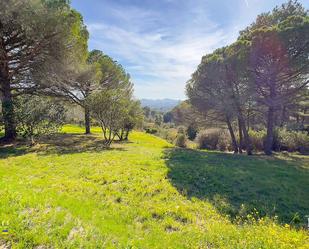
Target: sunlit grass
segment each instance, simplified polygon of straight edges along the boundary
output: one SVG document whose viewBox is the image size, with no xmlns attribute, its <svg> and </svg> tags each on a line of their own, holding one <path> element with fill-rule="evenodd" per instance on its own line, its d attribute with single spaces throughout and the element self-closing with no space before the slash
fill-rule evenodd
<svg viewBox="0 0 309 249">
<path fill-rule="evenodd" d="M 0 148 L 0 220 L 9 231 L 9 235 L 0 235 L 0 241 L 15 248 L 33 248 L 40 246 L 59 248 L 307 248 L 308 234 L 303 230 L 298 231 L 282 224 L 266 219 L 256 222 L 249 220 L 241 225 L 233 224 L 230 218 L 209 199 L 198 195 L 190 196 L 176 184 L 181 182 L 190 189 L 198 174 L 211 174 L 211 170 L 202 169 L 208 165 L 220 169 L 220 164 L 225 165 L 230 159 L 211 153 L 203 152 L 206 158 L 198 157 L 189 150 L 175 151 L 172 145 L 159 138 L 139 132 L 133 132 L 130 137 L 130 141 L 125 143 L 115 143 L 112 148 L 107 150 L 100 147 L 101 137 L 99 128 L 92 128 L 94 134 L 85 136 L 83 127 L 71 126 L 64 126 L 63 132 L 67 133 L 42 142 L 34 148 Z M 257 167 L 266 163 L 271 164 L 271 159 L 262 159 L 251 167 Z M 232 166 L 236 171 L 238 159 Z M 182 174 L 185 167 L 189 167 L 186 174 Z M 198 182 L 202 191 L 204 186 L 202 182 Z M 214 185 L 212 191 L 216 191 L 218 186 Z M 294 160 L 290 164 L 293 171 Z M 175 175 L 175 169 L 180 171 Z"/>
<path fill-rule="evenodd" d="M 85 133 L 85 128 L 82 126 L 80 126 L 68 124 L 64 126 L 63 126 L 61 130 L 62 133 L 77 134 L 81 134 Z M 102 131 L 100 127 L 96 126 L 95 127 L 91 127 L 91 132 L 94 133 L 101 133 Z"/>
</svg>

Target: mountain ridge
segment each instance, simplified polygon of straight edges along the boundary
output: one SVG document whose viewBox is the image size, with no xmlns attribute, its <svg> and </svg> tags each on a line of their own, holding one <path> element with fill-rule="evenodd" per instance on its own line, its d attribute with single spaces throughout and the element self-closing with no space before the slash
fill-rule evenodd
<svg viewBox="0 0 309 249">
<path fill-rule="evenodd" d="M 171 110 L 181 102 L 181 100 L 165 98 L 161 99 L 151 99 L 144 98 L 140 99 L 142 107 L 146 107 L 146 106 L 152 109 L 160 111 L 165 111 L 163 112 L 169 111 Z"/>
</svg>

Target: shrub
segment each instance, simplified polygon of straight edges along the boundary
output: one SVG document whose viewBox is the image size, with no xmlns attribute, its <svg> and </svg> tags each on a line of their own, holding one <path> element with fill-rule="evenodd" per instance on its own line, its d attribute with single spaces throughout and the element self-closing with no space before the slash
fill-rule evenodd
<svg viewBox="0 0 309 249">
<path fill-rule="evenodd" d="M 193 141 L 196 137 L 198 132 L 197 128 L 195 124 L 191 123 L 187 128 L 186 131 L 187 137 L 188 135 L 189 140 Z"/>
<path fill-rule="evenodd" d="M 298 151 L 303 154 L 309 154 L 309 138 L 308 134 L 307 134 L 303 132 L 298 132 L 297 141 L 298 147 Z"/>
<path fill-rule="evenodd" d="M 155 134 L 159 131 L 155 128 L 145 128 L 146 133 L 153 134 Z"/>
<path fill-rule="evenodd" d="M 290 152 L 296 151 L 297 150 L 296 137 L 297 136 L 295 131 L 288 131 L 285 129 L 278 129 L 276 132 L 276 138 L 279 150 L 286 150 Z"/>
<path fill-rule="evenodd" d="M 197 145 L 199 149 L 208 149 L 213 150 L 217 149 L 217 147 L 219 140 L 220 134 L 220 130 L 216 129 L 212 129 L 207 131 L 206 130 L 199 132 L 196 138 Z"/>
<path fill-rule="evenodd" d="M 264 130 L 259 131 L 249 130 L 249 134 L 252 144 L 254 150 L 257 151 L 262 151 L 264 146 L 263 147 L 265 136 L 266 138 L 266 131 Z"/>
<path fill-rule="evenodd" d="M 185 134 L 185 130 L 186 130 L 184 126 L 179 126 L 177 132 L 180 134 Z"/>
<path fill-rule="evenodd" d="M 306 133 L 298 131 L 289 131 L 285 129 L 279 129 L 277 133 L 278 133 L 278 141 L 279 149 L 282 150 L 286 150 L 290 152 L 292 152 L 299 151 L 299 152 L 304 154 L 309 153 L 309 137 Z"/>
<path fill-rule="evenodd" d="M 173 116 L 172 112 L 168 112 L 164 114 L 163 117 L 163 121 L 164 123 L 168 123 L 172 122 Z"/>
<path fill-rule="evenodd" d="M 221 151 L 227 151 L 232 150 L 232 144 L 230 134 L 225 130 L 221 130 L 219 134 L 218 144 L 217 145 L 217 149 Z"/>
<path fill-rule="evenodd" d="M 286 151 L 293 152 L 298 151 L 303 154 L 309 153 L 309 137 L 305 132 L 297 131 L 290 131 L 284 128 L 279 128 L 281 129 L 276 129 L 274 134 L 273 149 L 279 151 Z M 262 151 L 263 149 L 263 143 L 266 136 L 266 131 L 264 130 L 258 131 L 250 130 L 249 133 L 252 143 L 254 150 L 258 151 Z"/>
<path fill-rule="evenodd" d="M 175 145 L 179 147 L 185 148 L 186 146 L 186 138 L 185 134 L 179 133 L 178 134 L 175 141 Z"/>
<path fill-rule="evenodd" d="M 15 104 L 16 106 L 16 110 L 17 130 L 20 135 L 31 140 L 31 145 L 35 145 L 35 139 L 42 135 L 49 135 L 57 132 L 63 124 L 65 117 L 65 110 L 63 106 L 58 102 L 50 98 L 46 98 L 35 96 L 27 96 L 27 95 L 18 98 Z"/>
<path fill-rule="evenodd" d="M 165 139 L 170 142 L 172 143 L 177 137 L 177 130 L 172 128 L 170 130 L 169 128 L 166 132 L 166 134 Z"/>
<path fill-rule="evenodd" d="M 173 128 L 170 128 L 158 127 L 157 132 L 155 135 L 164 139 L 170 142 L 170 143 L 174 143 L 175 140 L 177 136 L 177 130 Z"/>
</svg>

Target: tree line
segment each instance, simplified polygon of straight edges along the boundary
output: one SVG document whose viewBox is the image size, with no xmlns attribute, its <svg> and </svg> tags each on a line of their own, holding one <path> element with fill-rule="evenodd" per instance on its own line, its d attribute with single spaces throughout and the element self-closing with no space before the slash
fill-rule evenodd
<svg viewBox="0 0 309 249">
<path fill-rule="evenodd" d="M 186 90 L 190 104 L 206 118 L 226 123 L 232 140 L 233 148 L 235 153 L 241 152 L 244 147 L 248 155 L 252 155 L 252 145 L 248 131 L 252 129 L 250 119 L 255 119 L 255 123 L 265 127 L 267 132 L 264 144 L 264 152 L 268 155 L 272 154 L 275 127 L 284 126 L 290 118 L 304 118 L 308 109 L 309 92 L 308 88 L 309 78 L 309 20 L 308 11 L 297 1 L 291 0 L 281 6 L 274 9 L 270 12 L 259 15 L 253 23 L 239 34 L 237 41 L 230 45 L 216 50 L 212 53 L 204 56 L 199 66 L 187 83 Z M 238 127 L 238 139 L 233 128 L 236 122 Z"/>
<path fill-rule="evenodd" d="M 133 85 L 130 76 L 120 64 L 99 50 L 88 51 L 88 41 L 89 35 L 80 13 L 70 7 L 69 1 L 65 0 L 9 0 L 0 2 L 0 87 L 2 110 L 2 117 L 4 128 L 4 136 L 0 141 L 5 142 L 13 142 L 21 130 L 23 134 L 30 134 L 31 137 L 43 127 L 52 127 L 51 123 L 59 123 L 63 114 L 63 103 L 69 101 L 83 108 L 85 115 L 85 133 L 89 134 L 91 130 L 90 126 L 92 117 L 101 126 L 106 145 L 110 145 L 116 136 L 121 140 L 127 139 L 129 133 L 137 123 L 141 121 L 142 115 L 140 104 L 133 97 Z M 45 106 L 44 102 L 50 104 Z"/>
</svg>

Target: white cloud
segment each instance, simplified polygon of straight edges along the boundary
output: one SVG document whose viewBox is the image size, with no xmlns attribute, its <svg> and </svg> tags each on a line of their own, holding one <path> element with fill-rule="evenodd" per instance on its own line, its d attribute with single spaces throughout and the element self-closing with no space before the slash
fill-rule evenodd
<svg viewBox="0 0 309 249">
<path fill-rule="evenodd" d="M 195 8 L 189 9 L 190 16 L 186 17 L 187 21 L 176 26 L 172 25 L 161 25 L 153 26 L 154 23 L 162 21 L 163 16 L 156 12 L 140 9 L 133 7 L 123 10 L 119 6 L 110 12 L 119 19 L 121 19 L 121 25 L 102 23 L 91 23 L 87 25 L 91 35 L 91 45 L 108 53 L 121 63 L 125 65 L 126 70 L 130 73 L 135 84 L 135 92 L 137 97 L 158 98 L 168 97 L 175 98 L 185 98 L 184 94 L 185 84 L 198 65 L 202 56 L 216 48 L 227 44 L 235 39 L 237 34 L 234 30 L 227 31 L 220 28 L 210 20 L 200 6 L 196 4 Z"/>
</svg>

